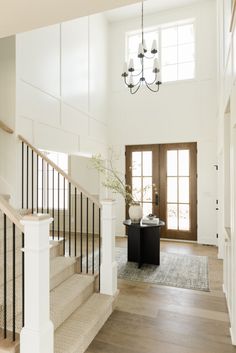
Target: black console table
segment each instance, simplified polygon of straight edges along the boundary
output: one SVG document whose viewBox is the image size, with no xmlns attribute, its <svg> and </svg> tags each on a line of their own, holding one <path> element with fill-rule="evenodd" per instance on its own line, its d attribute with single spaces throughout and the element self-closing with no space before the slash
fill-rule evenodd
<svg viewBox="0 0 236 353">
<path fill-rule="evenodd" d="M 139 269 L 143 263 L 158 265 L 160 265 L 160 227 L 165 225 L 165 223 L 161 221 L 156 225 L 148 225 L 140 223 L 132 223 L 131 220 L 127 220 L 122 223 L 128 228 L 128 261 L 134 262 L 138 263 Z"/>
</svg>

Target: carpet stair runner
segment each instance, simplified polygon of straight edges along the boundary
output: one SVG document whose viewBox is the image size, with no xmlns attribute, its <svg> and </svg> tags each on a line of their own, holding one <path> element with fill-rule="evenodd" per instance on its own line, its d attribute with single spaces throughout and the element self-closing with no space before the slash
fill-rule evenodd
<svg viewBox="0 0 236 353">
<path fill-rule="evenodd" d="M 112 313 L 115 299 L 114 297 L 104 295 L 95 292 L 96 276 L 80 274 L 78 270 L 78 259 L 74 257 L 62 257 L 63 245 L 62 241 L 50 241 L 50 311 L 51 319 L 54 325 L 55 333 L 55 342 L 54 353 L 81 353 L 85 351 L 98 332 Z M 11 339 L 12 321 L 12 299 L 10 294 L 8 298 L 8 312 L 7 321 L 8 339 L 0 339 L 0 353 L 11 352 L 20 353 L 19 336 L 22 318 L 21 311 L 22 275 L 21 268 L 21 233 L 17 231 L 16 242 L 16 266 L 17 270 L 16 287 L 17 298 L 16 299 L 16 324 L 17 338 L 14 344 Z M 3 327 L 3 317 L 2 308 L 3 301 L 2 288 L 3 284 L 2 279 L 3 268 L 0 264 L 0 326 Z M 8 250 L 7 255 L 9 260 L 12 256 L 12 248 L 11 237 L 7 237 Z M 1 220 L 0 225 L 0 248 L 2 247 L 3 241 L 3 225 Z M 7 292 L 11 294 L 12 288 L 12 279 L 9 275 L 7 288 Z M 11 274 L 11 266 L 12 260 L 8 264 L 8 273 Z M 11 233 L 11 226 L 8 226 L 9 236 Z M 0 331 L 1 338 L 3 335 Z"/>
</svg>

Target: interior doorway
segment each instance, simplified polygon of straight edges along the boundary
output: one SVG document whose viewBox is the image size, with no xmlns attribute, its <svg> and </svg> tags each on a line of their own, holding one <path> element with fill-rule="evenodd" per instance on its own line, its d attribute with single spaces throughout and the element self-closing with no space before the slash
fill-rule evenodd
<svg viewBox="0 0 236 353">
<path fill-rule="evenodd" d="M 133 197 L 142 204 L 143 210 L 143 215 L 146 216 L 151 213 L 155 215 L 165 222 L 161 235 L 162 238 L 177 239 L 197 241 L 197 143 L 179 143 L 177 144 L 160 144 L 144 145 L 126 146 L 126 183 L 131 186 Z"/>
</svg>

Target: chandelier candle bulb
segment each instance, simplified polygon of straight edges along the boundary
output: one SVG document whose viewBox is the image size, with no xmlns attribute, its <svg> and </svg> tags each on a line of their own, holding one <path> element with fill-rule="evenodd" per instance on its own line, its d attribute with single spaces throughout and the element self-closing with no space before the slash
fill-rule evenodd
<svg viewBox="0 0 236 353">
<path fill-rule="evenodd" d="M 134 85 L 133 76 L 130 76 L 129 81 L 129 85 L 133 86 Z"/>
<path fill-rule="evenodd" d="M 159 73 L 158 72 L 160 71 L 159 67 L 159 63 L 157 58 L 155 58 L 154 61 L 153 68 L 153 72 Z"/>
<path fill-rule="evenodd" d="M 129 64 L 128 71 L 134 71 L 134 63 L 133 59 L 130 59 Z"/>
<path fill-rule="evenodd" d="M 151 51 L 152 54 L 153 52 L 153 54 L 157 53 L 157 41 L 155 40 L 153 40 Z"/>
<path fill-rule="evenodd" d="M 144 58 L 144 48 L 142 43 L 140 43 L 139 46 L 138 53 L 138 57 L 142 58 L 143 56 Z"/>
<path fill-rule="evenodd" d="M 143 40 L 143 49 L 145 54 L 147 51 L 147 47 L 146 42 L 147 41 Z"/>
<path fill-rule="evenodd" d="M 126 61 L 124 64 L 123 71 L 123 73 L 128 73 L 128 66 Z"/>
</svg>

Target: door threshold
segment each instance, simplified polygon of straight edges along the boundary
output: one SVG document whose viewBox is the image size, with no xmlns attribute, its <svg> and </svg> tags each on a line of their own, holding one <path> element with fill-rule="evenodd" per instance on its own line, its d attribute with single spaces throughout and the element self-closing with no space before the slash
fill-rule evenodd
<svg viewBox="0 0 236 353">
<path fill-rule="evenodd" d="M 174 242 L 187 243 L 198 244 L 198 242 L 196 241 L 187 240 L 179 239 L 161 238 L 160 239 L 161 241 Z"/>
</svg>

